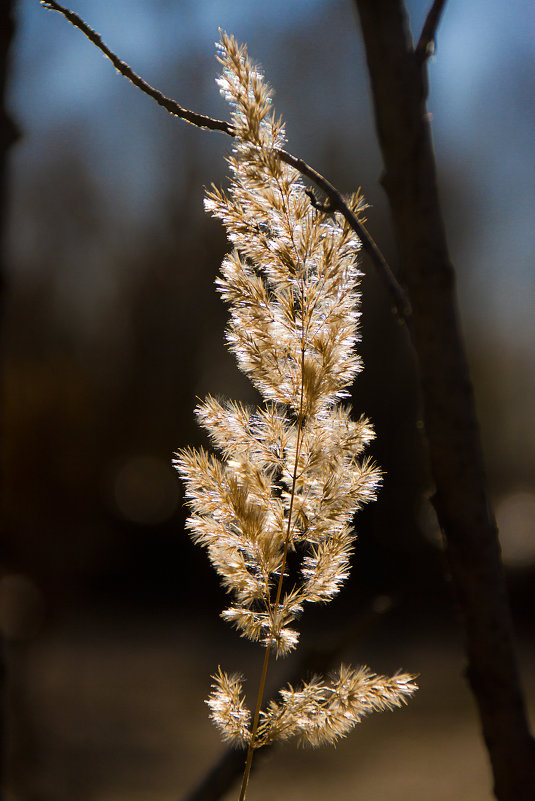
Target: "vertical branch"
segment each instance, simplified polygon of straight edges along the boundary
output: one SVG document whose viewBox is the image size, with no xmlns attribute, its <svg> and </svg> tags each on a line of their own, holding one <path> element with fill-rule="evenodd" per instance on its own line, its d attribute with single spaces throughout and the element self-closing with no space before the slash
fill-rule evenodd
<svg viewBox="0 0 535 801">
<path fill-rule="evenodd" d="M 17 138 L 16 127 L 8 112 L 6 94 L 9 65 L 9 52 L 15 28 L 14 17 L 14 0 L 4 0 L 1 6 L 0 15 L 0 337 L 3 332 L 6 274 L 6 252 L 5 248 L 6 230 L 6 218 L 8 191 L 8 156 L 10 148 Z M 6 693 L 6 670 L 3 638 L 0 638 L 0 799 L 3 795 L 3 780 L 5 728 Z M 3 405 L 3 388 L 2 386 L 0 401 L 0 409 Z M 3 476 L 0 475 L 1 491 L 3 491 Z"/>
<path fill-rule="evenodd" d="M 412 45 L 403 0 L 355 0 L 365 45 L 375 113 L 376 126 L 384 163 L 383 185 L 391 208 L 402 279 L 408 290 L 413 312 L 409 327 L 420 370 L 426 432 L 435 487 L 434 503 L 446 543 L 446 558 L 454 585 L 463 626 L 468 664 L 467 675 L 478 706 L 483 733 L 493 768 L 495 794 L 500 801 L 531 801 L 535 796 L 535 745 L 529 731 L 519 678 L 496 524 L 488 502 L 474 400 L 458 318 L 454 270 L 450 261 L 439 200 L 430 127 L 426 109 L 427 79 L 425 61 Z M 435 10 L 441 10 L 443 3 L 434 3 Z"/>
</svg>

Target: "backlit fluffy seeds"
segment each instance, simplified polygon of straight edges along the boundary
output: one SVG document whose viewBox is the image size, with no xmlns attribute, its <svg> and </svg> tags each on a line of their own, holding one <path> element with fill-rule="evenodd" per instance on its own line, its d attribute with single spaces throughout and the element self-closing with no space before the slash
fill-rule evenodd
<svg viewBox="0 0 535 801">
<path fill-rule="evenodd" d="M 373 711 L 389 709 L 403 705 L 407 699 L 417 688 L 411 677 L 404 674 L 398 674 L 390 678 L 373 674 L 365 668 L 356 670 L 344 666 L 327 679 L 315 678 L 295 690 L 291 685 L 280 691 L 281 702 L 272 701 L 262 714 L 256 742 L 258 747 L 276 740 L 296 736 L 300 743 L 315 746 L 325 743 L 334 743 L 344 735 L 365 716 Z"/>
<path fill-rule="evenodd" d="M 210 715 L 215 724 L 219 727 L 225 740 L 229 740 L 235 743 L 246 743 L 250 736 L 249 726 L 250 714 L 245 705 L 242 693 L 242 681 L 239 675 L 227 675 L 219 668 L 218 672 L 213 678 L 213 691 L 207 702 L 210 709 Z"/>
<path fill-rule="evenodd" d="M 362 366 L 354 348 L 358 338 L 359 273 L 355 261 L 360 244 L 343 218 L 316 210 L 309 201 L 299 174 L 279 159 L 274 150 L 284 144 L 284 126 L 273 114 L 270 89 L 236 40 L 223 34 L 218 54 L 224 71 L 218 82 L 232 109 L 231 121 L 237 136 L 229 162 L 232 178 L 228 193 L 213 188 L 205 202 L 206 209 L 223 222 L 234 249 L 224 260 L 216 286 L 231 310 L 227 338 L 241 368 L 265 399 L 262 408 L 248 409 L 239 403 L 209 398 L 197 408 L 197 419 L 207 431 L 219 455 L 188 449 L 177 453 L 176 465 L 184 480 L 192 512 L 187 524 L 193 538 L 203 546 L 233 601 L 222 615 L 245 636 L 281 656 L 296 647 L 299 635 L 293 624 L 307 603 L 331 600 L 348 576 L 355 537 L 352 527 L 353 514 L 365 503 L 375 498 L 380 471 L 362 455 L 374 432 L 367 420 L 352 421 L 349 408 L 341 403 Z M 292 736 L 313 745 L 337 740 L 370 711 L 400 706 L 416 688 L 413 677 L 402 673 L 390 678 L 344 667 L 330 679 L 315 678 L 298 689 L 289 686 L 259 714 L 257 729 L 251 730 L 240 679 L 218 670 L 207 704 L 225 739 L 255 747 Z M 301 564 L 290 576 L 286 554 L 296 550 Z M 356 212 L 363 204 L 357 195 L 350 202 Z"/>
</svg>

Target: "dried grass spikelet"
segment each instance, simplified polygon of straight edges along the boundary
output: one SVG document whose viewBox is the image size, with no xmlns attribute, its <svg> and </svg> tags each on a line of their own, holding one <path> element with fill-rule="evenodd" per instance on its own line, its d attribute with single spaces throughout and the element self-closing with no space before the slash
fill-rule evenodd
<svg viewBox="0 0 535 801">
<path fill-rule="evenodd" d="M 348 733 L 351 728 L 369 713 L 402 706 L 417 687 L 410 675 L 398 673 L 392 677 L 379 676 L 370 672 L 367 668 L 353 669 L 342 665 L 328 680 L 316 677 L 296 689 L 290 685 L 280 691 L 281 702 L 271 701 L 266 711 L 262 712 L 256 739 L 257 747 L 282 739 L 296 736 L 300 744 L 316 746 L 326 743 L 333 743 Z"/>
<path fill-rule="evenodd" d="M 206 209 L 223 222 L 234 249 L 223 262 L 216 286 L 231 310 L 227 339 L 239 365 L 264 398 L 264 407 L 251 410 L 236 402 L 209 398 L 197 408 L 197 417 L 221 455 L 189 449 L 177 453 L 176 465 L 186 484 L 186 493 L 192 512 L 187 524 L 193 538 L 203 546 L 234 602 L 221 614 L 244 635 L 281 655 L 296 647 L 299 635 L 293 625 L 306 603 L 330 601 L 348 576 L 355 535 L 351 526 L 354 513 L 375 496 L 381 473 L 362 453 L 375 434 L 367 420 L 352 421 L 349 408 L 341 404 L 361 366 L 355 347 L 358 336 L 359 273 L 355 261 L 360 244 L 344 219 L 313 209 L 298 172 L 280 160 L 273 150 L 284 143 L 284 128 L 271 109 L 271 92 L 260 73 L 234 39 L 222 33 L 218 57 L 224 69 L 218 85 L 231 106 L 236 140 L 229 162 L 232 178 L 228 194 L 213 188 L 205 202 Z M 371 710 L 398 706 L 416 689 L 411 676 L 378 677 L 365 670 L 342 669 L 332 680 L 315 679 L 298 690 L 288 687 L 259 717 L 258 729 L 251 731 L 239 680 L 218 670 L 209 703 L 212 718 L 227 739 L 256 746 L 292 735 L 312 744 L 334 741 Z M 293 549 L 302 555 L 300 576 L 288 576 L 287 555 Z M 364 207 L 360 195 L 349 201 L 357 214 Z"/>
<path fill-rule="evenodd" d="M 250 711 L 246 708 L 243 694 L 241 677 L 235 674 L 231 675 L 226 674 L 219 668 L 217 673 L 213 677 L 213 691 L 207 702 L 210 709 L 210 715 L 215 724 L 220 728 L 224 739 L 237 744 L 247 743 L 250 736 L 249 726 L 251 715 Z"/>
</svg>

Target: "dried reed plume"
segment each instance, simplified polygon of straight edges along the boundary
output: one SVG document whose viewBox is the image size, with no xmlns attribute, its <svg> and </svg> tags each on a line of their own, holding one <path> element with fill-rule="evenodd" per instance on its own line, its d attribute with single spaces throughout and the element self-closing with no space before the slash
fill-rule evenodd
<svg viewBox="0 0 535 801">
<path fill-rule="evenodd" d="M 264 645 L 265 656 L 254 714 L 246 707 L 240 677 L 218 670 L 208 702 L 212 718 L 226 740 L 249 746 L 240 799 L 244 800 L 254 749 L 277 740 L 296 736 L 300 742 L 314 745 L 336 741 L 369 712 L 400 706 L 416 689 L 413 676 L 399 673 L 390 678 L 343 666 L 329 678 L 316 677 L 298 688 L 289 686 L 280 691 L 280 699 L 261 708 L 270 654 L 285 655 L 297 645 L 299 635 L 293 625 L 306 603 L 330 601 L 348 576 L 355 537 L 351 520 L 362 504 L 374 499 L 381 473 L 361 454 L 374 435 L 367 420 L 353 421 L 343 400 L 362 365 L 356 353 L 360 275 L 355 262 L 360 243 L 345 220 L 312 204 L 298 172 L 273 153 L 284 144 L 284 126 L 273 114 L 270 89 L 235 39 L 222 33 L 218 56 L 224 70 L 218 84 L 231 107 L 236 143 L 229 161 L 233 179 L 228 194 L 215 190 L 209 192 L 204 206 L 224 223 L 234 250 L 225 258 L 217 285 L 232 314 L 226 338 L 242 369 L 265 399 L 262 408 L 252 410 L 234 401 L 222 402 L 210 397 L 197 408 L 197 417 L 222 455 L 217 457 L 202 450 L 185 450 L 177 454 L 176 465 L 186 483 L 192 513 L 187 523 L 193 538 L 203 546 L 233 601 L 222 615 L 245 636 Z M 303 555 L 299 576 L 288 576 L 287 557 L 291 550 Z M 355 194 L 348 203 L 356 215 L 365 207 L 361 197 Z"/>
</svg>

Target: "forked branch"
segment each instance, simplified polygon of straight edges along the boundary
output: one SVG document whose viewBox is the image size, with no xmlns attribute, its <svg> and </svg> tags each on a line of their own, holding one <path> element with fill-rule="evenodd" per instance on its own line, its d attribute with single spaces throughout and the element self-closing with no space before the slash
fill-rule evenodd
<svg viewBox="0 0 535 801">
<path fill-rule="evenodd" d="M 433 4 L 427 16 L 415 50 L 416 56 L 422 63 L 434 53 L 436 32 L 440 21 L 441 15 L 447 0 L 434 0 Z"/>
<path fill-rule="evenodd" d="M 434 0 L 415 50 L 413 45 L 404 0 L 355 0 L 364 40 L 378 137 L 384 164 L 382 182 L 390 204 L 401 275 L 409 293 L 413 310 L 409 330 L 417 360 L 422 388 L 423 410 L 431 467 L 436 489 L 433 501 L 445 539 L 447 564 L 458 599 L 468 662 L 467 675 L 479 709 L 482 728 L 493 769 L 496 797 L 501 801 L 532 801 L 535 797 L 535 743 L 531 735 L 521 687 L 496 524 L 489 503 L 473 393 L 457 307 L 454 269 L 450 259 L 439 195 L 430 124 L 426 106 L 427 85 L 426 60 L 444 2 Z"/>
</svg>

